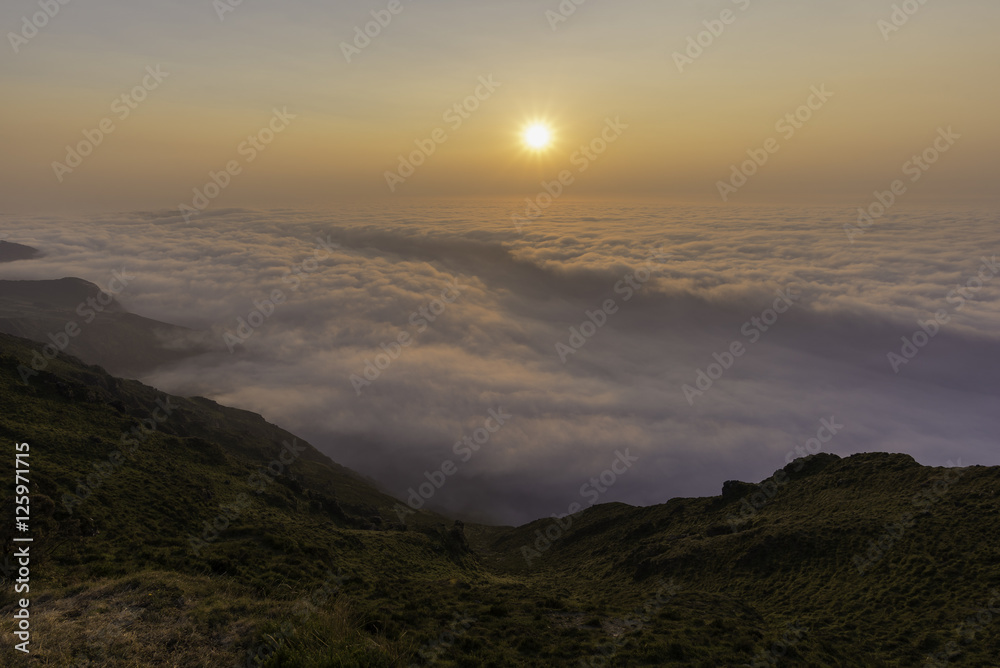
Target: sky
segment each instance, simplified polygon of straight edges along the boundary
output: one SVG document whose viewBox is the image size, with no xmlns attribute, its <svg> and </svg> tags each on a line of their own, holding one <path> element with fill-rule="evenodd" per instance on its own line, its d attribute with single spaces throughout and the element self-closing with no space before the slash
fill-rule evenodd
<svg viewBox="0 0 1000 668">
<path fill-rule="evenodd" d="M 1000 46 L 994 35 L 1000 6 L 987 0 L 929 1 L 893 18 L 893 1 L 756 0 L 588 2 L 448 0 L 337 3 L 314 0 L 174 1 L 72 0 L 43 16 L 38 0 L 9 0 L 0 7 L 0 24 L 5 34 L 0 66 L 3 91 L 0 212 L 17 213 L 177 209 L 234 160 L 239 170 L 205 207 L 334 207 L 348 201 L 441 197 L 530 197 L 573 165 L 573 155 L 599 138 L 610 118 L 624 130 L 574 183 L 566 197 L 723 203 L 718 184 L 770 138 L 780 147 L 725 204 L 758 203 L 854 204 L 890 186 L 906 161 L 932 144 L 939 128 L 950 128 L 964 139 L 907 198 L 910 203 L 996 204 L 994 157 L 1000 147 L 996 77 Z M 390 189 L 386 175 L 440 128 L 445 138 L 403 182 Z M 775 124 L 809 101 L 814 86 L 831 94 L 790 137 Z M 526 151 L 519 134 L 534 119 L 548 123 L 555 136 L 553 145 L 543 152 Z M 276 109 L 283 113 L 282 130 L 258 151 L 242 144 L 272 123 Z M 94 143 L 74 168 L 69 148 Z M 455 104 L 475 108 L 456 116 Z M 357 37 L 367 27 L 376 37 Z"/>
<path fill-rule="evenodd" d="M 393 1 L 237 0 L 8 0 L 1 7 L 0 238 L 40 248 L 44 258 L 4 264 L 2 279 L 80 278 L 104 286 L 114 270 L 137 276 L 117 298 L 132 312 L 196 330 L 170 346 L 209 345 L 210 350 L 141 378 L 161 390 L 257 411 L 404 500 L 451 460 L 459 468 L 426 505 L 464 518 L 515 523 L 566 511 L 583 484 L 617 462 L 639 460 L 598 500 L 644 504 L 718 493 L 724 479 L 760 481 L 811 446 L 840 455 L 869 451 L 904 452 L 926 465 L 996 464 L 996 383 L 1000 324 L 997 234 L 999 4 L 985 0 L 689 0 Z M 533 147 L 524 138 L 534 125 L 549 139 Z M 462 460 L 476 433 L 487 440 Z"/>
</svg>

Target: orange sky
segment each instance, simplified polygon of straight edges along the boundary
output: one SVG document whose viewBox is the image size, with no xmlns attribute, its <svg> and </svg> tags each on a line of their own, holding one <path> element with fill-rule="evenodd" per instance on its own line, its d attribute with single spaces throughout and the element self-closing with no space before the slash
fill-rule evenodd
<svg viewBox="0 0 1000 668">
<path fill-rule="evenodd" d="M 939 128 L 951 128 L 960 138 L 907 192 L 908 203 L 995 204 L 999 46 L 994 34 L 1000 7 L 984 0 L 930 1 L 890 32 L 893 2 L 849 0 L 837 3 L 742 0 L 684 3 L 590 1 L 556 21 L 559 2 L 424 1 L 340 3 L 247 1 L 219 16 L 211 3 L 163 2 L 149 8 L 118 0 L 65 4 L 34 35 L 27 25 L 40 9 L 35 2 L 12 0 L 0 10 L 7 43 L 0 64 L 3 104 L 0 213 L 176 208 L 212 180 L 227 182 L 208 206 L 330 207 L 348 199 L 435 196 L 529 197 L 566 169 L 575 176 L 567 196 L 634 197 L 721 203 L 718 182 L 773 137 L 780 146 L 728 203 L 766 202 L 864 204 L 902 175 L 903 164 L 932 145 Z M 812 86 L 824 86 L 834 95 L 788 138 L 775 124 L 807 101 Z M 433 154 L 390 193 L 385 174 L 438 130 Z M 557 135 L 553 147 L 540 154 L 525 151 L 519 133 L 531 119 L 545 119 Z M 580 149 L 599 137 L 610 118 L 628 127 L 583 172 Z M 260 150 L 240 146 L 270 123 L 276 108 L 296 116 Z M 67 145 L 95 144 L 70 172 Z M 355 31 L 381 18 L 368 45 Z M 700 35 L 704 48 L 686 51 Z M 235 160 L 230 179 L 218 177 Z M 676 54 L 688 52 L 681 72 Z M 475 110 L 454 111 L 464 101 Z"/>
</svg>

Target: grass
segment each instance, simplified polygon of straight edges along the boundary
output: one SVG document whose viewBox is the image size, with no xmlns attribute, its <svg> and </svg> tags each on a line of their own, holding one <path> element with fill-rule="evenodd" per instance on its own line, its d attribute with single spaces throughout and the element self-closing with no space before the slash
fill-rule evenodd
<svg viewBox="0 0 1000 668">
<path fill-rule="evenodd" d="M 789 481 L 740 524 L 730 521 L 761 488 L 751 484 L 727 484 L 725 496 L 673 500 L 646 509 L 611 503 L 575 515 L 571 529 L 528 565 L 521 552 L 551 520 L 515 528 L 465 525 L 469 549 L 452 534 L 452 521 L 433 513 L 415 512 L 401 527 L 391 498 L 307 445 L 300 457 L 266 485 L 253 477 L 278 457 L 291 435 L 257 416 L 200 399 L 169 398 L 174 407 L 119 465 L 103 465 L 140 420 L 148 419 L 162 393 L 67 358 L 56 359 L 29 387 L 20 382 L 16 365 L 30 359 L 34 344 L 0 334 L 0 439 L 31 442 L 32 570 L 32 655 L 27 659 L 6 643 L 0 647 L 0 665 L 105 666 L 232 666 L 256 654 L 263 666 L 712 666 L 995 666 L 1000 655 L 1000 613 L 976 627 L 1000 582 L 1000 468 L 973 467 L 956 471 L 923 467 L 904 455 L 818 456 L 787 468 Z M 4 484 L 1 565 L 10 565 L 13 500 Z M 9 574 L 0 589 L 0 627 L 10 640 L 15 599 Z M 909 513 L 913 524 L 896 536 L 885 529 Z M 91 492 L 77 506 L 66 502 L 83 484 Z M 883 543 L 881 554 L 869 553 L 869 540 Z M 13 457 L 3 455 L 5 480 Z"/>
</svg>

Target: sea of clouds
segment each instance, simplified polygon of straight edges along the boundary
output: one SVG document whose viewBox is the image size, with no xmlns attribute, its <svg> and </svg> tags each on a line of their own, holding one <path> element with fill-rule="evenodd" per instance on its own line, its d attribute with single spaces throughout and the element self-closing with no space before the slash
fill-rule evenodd
<svg viewBox="0 0 1000 668">
<path fill-rule="evenodd" d="M 121 268 L 136 276 L 118 298 L 131 312 L 204 331 L 214 350 L 141 378 L 168 393 L 205 396 L 262 414 L 404 500 L 430 479 L 439 482 L 426 506 L 474 519 L 517 524 L 596 500 L 648 505 L 678 496 L 717 495 L 724 479 L 763 480 L 798 452 L 906 452 L 925 464 L 1000 464 L 997 437 L 1000 420 L 1000 276 L 996 214 L 980 211 L 898 210 L 877 220 L 861 235 L 844 233 L 858 215 L 842 209 L 680 207 L 565 202 L 515 228 L 510 202 L 424 204 L 354 207 L 335 212 L 215 210 L 186 221 L 173 211 L 84 217 L 0 217 L 0 231 L 10 240 L 41 248 L 44 258 L 3 265 L 1 278 L 41 279 L 77 276 L 103 286 Z M 636 463 L 594 485 L 625 449 Z"/>
</svg>

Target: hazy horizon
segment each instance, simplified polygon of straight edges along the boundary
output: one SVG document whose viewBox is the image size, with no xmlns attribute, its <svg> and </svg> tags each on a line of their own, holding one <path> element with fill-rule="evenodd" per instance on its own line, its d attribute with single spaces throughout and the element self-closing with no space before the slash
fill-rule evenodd
<svg viewBox="0 0 1000 668">
<path fill-rule="evenodd" d="M 1000 4 L 994 0 L 362 0 L 5 0 L 0 7 L 0 146 L 0 422 L 15 469 L 4 483 L 8 519 L 0 528 L 0 609 L 11 644 L 0 646 L 0 665 L 142 666 L 684 666 L 997 665 L 999 609 L 1000 434 L 1000 125 Z"/>
<path fill-rule="evenodd" d="M 556 512 L 623 447 L 643 453 L 643 463 L 599 499 L 649 504 L 674 496 L 717 493 L 721 478 L 763 479 L 835 415 L 851 424 L 822 446 L 825 451 L 887 450 L 911 453 L 924 463 L 997 462 L 989 447 L 999 319 L 993 260 L 996 222 L 1000 43 L 993 36 L 1000 5 L 989 2 L 703 0 L 681 3 L 581 1 L 376 0 L 360 3 L 215 1 L 139 4 L 118 0 L 16 0 L 0 8 L 7 43 L 0 74 L 5 93 L 0 236 L 44 249 L 46 257 L 4 265 L 2 278 L 80 277 L 98 284 L 123 265 L 137 274 L 119 299 L 136 313 L 196 329 L 214 351 L 154 371 L 143 379 L 164 391 L 203 395 L 263 414 L 404 499 L 441 465 L 472 446 L 456 444 L 501 407 L 517 415 L 453 474 L 427 505 L 493 521 L 522 521 Z M 288 298 L 255 326 L 239 323 L 276 289 Z M 465 281 L 454 301 L 438 300 L 448 280 Z M 904 338 L 929 337 L 910 360 Z M 398 350 L 383 370 L 369 366 Z M 443 307 L 439 320 L 418 309 Z"/>
<path fill-rule="evenodd" d="M 997 89 L 991 85 L 1000 48 L 991 35 L 1000 7 L 984 0 L 918 4 L 915 12 L 896 14 L 898 3 L 722 0 L 668 5 L 642 0 L 615 3 L 531 2 L 374 2 L 333 5 L 300 0 L 280 4 L 214 2 L 137 5 L 120 0 L 59 4 L 50 19 L 32 2 L 19 0 L 0 7 L 7 45 L 0 71 L 7 101 L 0 137 L 4 144 L 2 212 L 21 213 L 177 209 L 234 160 L 240 170 L 208 206 L 326 208 L 357 198 L 391 202 L 424 196 L 526 197 L 567 169 L 575 174 L 567 197 L 656 198 L 676 202 L 722 202 L 717 183 L 772 138 L 778 148 L 728 203 L 789 203 L 864 206 L 900 176 L 904 164 L 933 144 L 939 128 L 950 128 L 963 138 L 905 197 L 907 203 L 996 205 L 992 160 L 1000 146 L 996 125 Z M 572 156 L 599 138 L 609 120 L 628 127 L 580 173 Z M 422 142 L 434 150 L 406 181 L 391 190 L 386 176 Z M 526 124 L 546 122 L 554 135 L 546 151 L 526 151 L 519 137 Z M 280 131 L 255 145 L 246 141 L 268 127 L 277 113 Z"/>
</svg>

